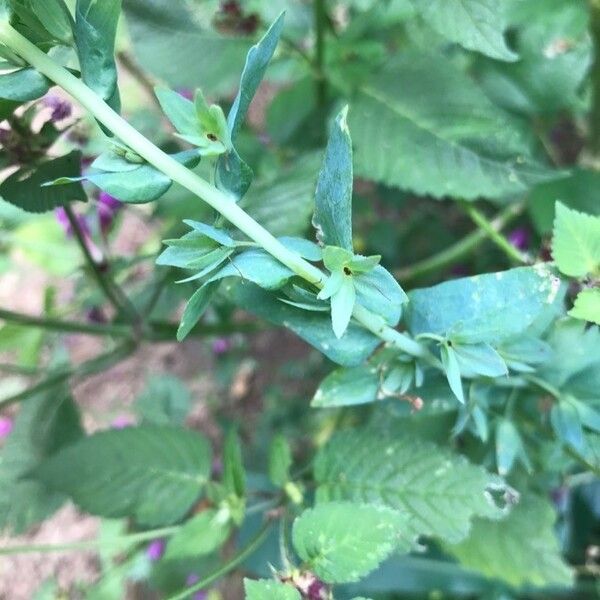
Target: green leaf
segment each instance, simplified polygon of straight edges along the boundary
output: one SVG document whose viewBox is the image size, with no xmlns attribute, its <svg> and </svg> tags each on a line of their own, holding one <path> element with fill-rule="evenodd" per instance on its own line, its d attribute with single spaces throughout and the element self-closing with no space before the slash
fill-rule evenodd
<svg viewBox="0 0 600 600">
<path fill-rule="evenodd" d="M 34 12 L 47 31 L 56 39 L 68 44 L 73 40 L 74 21 L 68 8 L 63 0 L 30 0 L 32 8 Z"/>
<path fill-rule="evenodd" d="M 117 27 L 121 11 L 121 0 L 77 0 L 75 12 L 75 40 L 79 59 L 82 78 L 85 83 L 105 100 L 110 103 L 113 108 L 118 109 L 120 104 L 117 83 L 117 73 L 114 55 Z"/>
<path fill-rule="evenodd" d="M 183 425 L 191 405 L 191 393 L 181 379 L 167 374 L 153 375 L 147 380 L 145 388 L 135 401 L 135 407 L 137 412 L 142 418 L 145 423 L 151 423 L 161 425 Z"/>
<path fill-rule="evenodd" d="M 508 48 L 504 39 L 503 33 L 506 28 L 506 23 L 503 12 L 504 6 L 496 0 L 411 0 L 413 5 L 425 20 L 428 25 L 451 41 L 459 44 L 469 50 L 474 50 L 496 59 L 507 61 L 517 60 L 517 55 Z"/>
<path fill-rule="evenodd" d="M 0 528 L 20 533 L 49 516 L 65 502 L 66 498 L 63 494 L 53 491 L 42 483 L 23 478 L 44 460 L 80 438 L 83 434 L 76 406 L 68 393 L 60 388 L 53 388 L 44 393 L 33 396 L 23 404 L 15 421 L 13 430 L 6 440 L 2 449 L 0 465 Z"/>
<path fill-rule="evenodd" d="M 508 474 L 512 469 L 517 458 L 520 457 L 526 462 L 526 457 L 521 436 L 513 423 L 507 419 L 501 419 L 498 423 L 496 429 L 496 461 L 499 474 L 503 476 Z"/>
<path fill-rule="evenodd" d="M 436 197 L 455 196 L 470 200 L 480 197 L 501 198 L 522 193 L 537 183 L 561 176 L 538 163 L 532 155 L 522 126 L 492 104 L 480 88 L 445 59 L 429 57 L 422 53 L 403 52 L 363 86 L 355 99 L 349 119 L 355 150 L 355 171 L 357 175 L 381 183 Z"/>
<path fill-rule="evenodd" d="M 575 299 L 574 306 L 568 313 L 571 317 L 591 322 L 600 325 L 600 289 L 596 288 L 589 288 L 581 291 Z"/>
<path fill-rule="evenodd" d="M 585 444 L 584 440 L 582 423 L 577 407 L 566 398 L 560 400 L 553 405 L 550 414 L 550 420 L 556 436 L 565 444 L 572 447 L 579 452 L 583 452 Z"/>
<path fill-rule="evenodd" d="M 467 536 L 473 516 L 499 518 L 504 513 L 493 501 L 489 491 L 502 488 L 502 482 L 479 466 L 472 465 L 463 457 L 399 430 L 384 432 L 370 428 L 363 428 L 336 433 L 317 455 L 315 466 L 315 477 L 318 484 L 317 499 L 321 502 L 341 499 L 382 504 L 401 511 L 411 517 L 404 535 L 411 540 L 420 535 L 427 535 L 456 542 Z"/>
<path fill-rule="evenodd" d="M 588 274 L 600 275 L 600 216 L 592 216 L 570 209 L 558 201 L 556 207 L 556 214 L 552 247 L 552 253 L 559 269 L 562 273 L 574 277 L 583 277 Z"/>
<path fill-rule="evenodd" d="M 352 144 L 346 120 L 348 111 L 347 106 L 337 117 L 333 126 L 329 139 L 322 168 L 317 183 L 313 224 L 317 232 L 317 238 L 323 245 L 339 247 L 352 252 L 353 248 L 352 237 L 352 195 L 353 179 L 352 156 Z"/>
<path fill-rule="evenodd" d="M 46 181 L 62 177 L 78 177 L 81 167 L 81 152 L 74 151 L 66 155 L 43 163 L 33 172 L 24 167 L 11 175 L 0 185 L 0 196 L 5 200 L 28 212 L 39 213 L 46 212 L 73 201 L 87 202 L 87 197 L 81 184 L 77 181 L 58 187 L 50 187 L 43 185 Z"/>
<path fill-rule="evenodd" d="M 211 450 L 207 440 L 190 430 L 166 426 L 148 425 L 96 433 L 66 448 L 40 465 L 32 474 L 34 478 L 54 490 L 67 494 L 85 511 L 108 518 L 131 517 L 141 524 L 151 527 L 171 524 L 181 519 L 198 499 L 210 475 L 211 465 Z"/>
<path fill-rule="evenodd" d="M 493 347 L 488 344 L 453 344 L 453 349 L 459 364 L 460 372 L 463 377 L 474 377 L 478 376 L 489 377 L 499 377 L 508 374 L 508 369 L 504 360 Z"/>
<path fill-rule="evenodd" d="M 270 27 L 261 40 L 249 50 L 241 78 L 239 90 L 228 116 L 228 123 L 231 139 L 234 144 L 244 120 L 251 102 L 263 78 L 268 65 L 276 49 L 283 26 L 284 17 L 283 12 Z M 230 192 L 238 199 L 244 196 L 249 187 L 253 177 L 252 170 L 241 158 L 234 147 L 230 152 L 218 158 L 215 179 L 219 187 Z"/>
<path fill-rule="evenodd" d="M 367 273 L 360 273 L 354 276 L 354 284 L 356 292 L 356 302 L 370 311 L 383 317 L 388 325 L 394 327 L 398 324 L 402 314 L 403 305 L 408 302 L 408 297 L 397 281 L 384 267 L 377 265 L 373 270 Z"/>
<path fill-rule="evenodd" d="M 503 272 L 481 275 L 449 281 L 430 288 L 415 290 L 409 293 L 410 302 L 407 306 L 406 322 L 412 335 L 430 333 L 440 335 L 455 342 L 468 344 L 495 343 L 522 334 L 549 306 L 560 305 L 563 297 L 561 282 L 543 263 L 532 267 L 522 267 Z"/>
<path fill-rule="evenodd" d="M 246 475 L 243 462 L 242 451 L 239 436 L 235 430 L 231 429 L 226 436 L 223 451 L 223 474 L 222 478 L 225 488 L 229 493 L 241 498 L 245 497 L 246 485 Z"/>
<path fill-rule="evenodd" d="M 245 600 L 301 600 L 300 592 L 290 585 L 275 581 L 267 580 L 254 580 L 244 579 Z"/>
<path fill-rule="evenodd" d="M 198 289 L 191 297 L 186 305 L 177 333 L 177 341 L 183 341 L 196 325 L 204 314 L 209 305 L 212 298 L 218 287 L 218 282 L 205 285 Z"/>
<path fill-rule="evenodd" d="M 164 556 L 164 560 L 183 560 L 211 554 L 222 546 L 229 536 L 230 532 L 229 516 L 226 511 L 219 511 L 212 509 L 206 509 L 186 522 L 169 541 Z"/>
<path fill-rule="evenodd" d="M 463 404 L 465 403 L 464 393 L 461 378 L 460 368 L 457 356 L 452 346 L 444 344 L 440 347 L 440 354 L 443 366 L 450 388 L 458 400 Z"/>
<path fill-rule="evenodd" d="M 276 434 L 271 443 L 269 451 L 269 477 L 272 483 L 278 487 L 283 487 L 289 481 L 290 475 L 289 471 L 293 463 L 292 453 L 288 442 L 282 434 Z"/>
<path fill-rule="evenodd" d="M 225 285 L 225 293 L 236 304 L 245 310 L 259 316 L 268 321 L 287 328 L 316 348 L 331 360 L 343 366 L 355 366 L 365 361 L 379 344 L 380 340 L 366 330 L 351 323 L 343 337 L 339 340 L 331 335 L 331 320 L 329 315 L 320 313 L 309 312 L 295 308 L 279 301 L 275 296 L 247 283 L 240 283 L 236 285 Z"/>
<path fill-rule="evenodd" d="M 51 86 L 51 82 L 33 68 L 24 68 L 0 76 L 0 98 L 11 101 L 21 103 L 35 100 L 45 95 Z"/>
<path fill-rule="evenodd" d="M 332 502 L 320 504 L 304 512 L 294 522 L 292 536 L 293 545 L 300 558 L 307 563 L 308 568 L 324 581 L 330 583 L 339 583 L 356 581 L 371 572 L 399 546 L 406 519 L 402 513 L 387 507 L 347 502 Z"/>
<path fill-rule="evenodd" d="M 481 519 L 475 519 L 470 536 L 460 544 L 446 547 L 465 568 L 477 571 L 488 577 L 502 580 L 517 588 L 527 584 L 535 586 L 567 586 L 573 583 L 573 573 L 561 557 L 559 544 L 554 531 L 555 513 L 548 501 L 534 496 L 526 496 L 511 512 L 507 518 L 498 522 Z"/>
<path fill-rule="evenodd" d="M 350 406 L 368 403 L 377 400 L 380 383 L 377 368 L 367 365 L 362 365 L 357 367 L 336 369 L 323 380 L 312 399 L 311 406 L 318 408 Z"/>
<path fill-rule="evenodd" d="M 353 312 L 356 298 L 356 293 L 352 276 L 343 275 L 342 284 L 337 292 L 331 296 L 331 314 L 332 326 L 335 336 L 339 339 L 343 336 L 347 329 Z"/>
</svg>

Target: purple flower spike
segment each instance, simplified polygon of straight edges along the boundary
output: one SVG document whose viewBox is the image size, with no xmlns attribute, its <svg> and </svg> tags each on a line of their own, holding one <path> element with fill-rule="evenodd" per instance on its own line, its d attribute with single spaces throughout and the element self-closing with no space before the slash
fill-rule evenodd
<svg viewBox="0 0 600 600">
<path fill-rule="evenodd" d="M 0 439 L 6 438 L 12 432 L 13 426 L 13 422 L 10 418 L 6 417 L 0 417 Z"/>
<path fill-rule="evenodd" d="M 107 234 L 112 225 L 117 214 L 122 207 L 122 203 L 117 199 L 105 192 L 101 192 L 98 199 L 97 209 L 100 227 L 103 234 Z"/>
<path fill-rule="evenodd" d="M 70 237 L 73 235 L 73 231 L 65 210 L 63 207 L 60 207 L 55 210 L 55 213 L 57 220 L 62 227 L 68 237 Z M 77 220 L 79 224 L 80 228 L 86 237 L 90 237 L 90 230 L 85 216 L 81 215 L 77 215 Z"/>
<path fill-rule="evenodd" d="M 519 250 L 523 251 L 529 248 L 530 242 L 530 231 L 525 227 L 518 227 L 510 232 L 508 236 L 508 240 L 513 246 Z"/>
<path fill-rule="evenodd" d="M 231 348 L 231 342 L 226 338 L 218 338 L 213 341 L 212 347 L 213 353 L 217 355 L 222 355 L 228 352 Z"/>
<path fill-rule="evenodd" d="M 146 550 L 146 555 L 150 561 L 155 562 L 159 560 L 162 556 L 164 552 L 165 548 L 165 543 L 163 539 L 158 539 L 151 542 L 148 546 Z"/>
<path fill-rule="evenodd" d="M 72 115 L 72 105 L 68 101 L 53 95 L 49 95 L 44 100 L 44 105 L 52 110 L 51 117 L 50 117 L 53 122 L 57 122 L 62 121 L 68 118 Z"/>
</svg>

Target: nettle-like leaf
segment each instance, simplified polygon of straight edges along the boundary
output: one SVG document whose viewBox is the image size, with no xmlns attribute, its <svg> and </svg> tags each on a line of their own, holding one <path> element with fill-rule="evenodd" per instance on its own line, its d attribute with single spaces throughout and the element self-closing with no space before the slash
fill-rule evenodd
<svg viewBox="0 0 600 600">
<path fill-rule="evenodd" d="M 276 49 L 283 26 L 284 16 L 282 13 L 258 43 L 249 50 L 242 75 L 239 90 L 227 118 L 231 140 L 234 144 L 245 118 L 251 102 L 263 78 L 269 63 Z M 215 179 L 219 187 L 229 192 L 238 199 L 244 196 L 249 187 L 253 177 L 253 173 L 251 169 L 239 155 L 236 149 L 232 148 L 229 152 L 219 157 L 216 168 Z"/>
<path fill-rule="evenodd" d="M 402 541 L 407 519 L 402 513 L 384 506 L 346 502 L 326 502 L 306 511 L 296 519 L 293 526 L 292 539 L 294 548 L 307 567 L 326 583 L 354 582 L 371 572 L 384 560 L 400 547 L 408 548 Z"/>
<path fill-rule="evenodd" d="M 294 587 L 284 583 L 268 580 L 254 580 L 244 579 L 245 600 L 301 600 L 300 592 Z"/>
<path fill-rule="evenodd" d="M 23 405 L 15 421 L 14 428 L 2 449 L 2 459 L 0 463 L 0 528 L 19 533 L 23 532 L 33 525 L 49 516 L 67 500 L 65 495 L 48 487 L 41 482 L 26 479 L 27 474 L 44 460 L 80 438 L 83 434 L 77 409 L 70 395 L 59 387 L 29 398 Z"/>
<path fill-rule="evenodd" d="M 0 75 L 0 98 L 17 103 L 21 103 L 35 100 L 45 95 L 50 88 L 51 82 L 33 68 L 24 68 Z"/>
<path fill-rule="evenodd" d="M 554 531 L 555 512 L 547 500 L 532 496 L 525 496 L 506 519 L 498 522 L 481 519 L 475 520 L 469 537 L 457 545 L 445 546 L 459 561 L 465 568 L 477 571 L 488 577 L 502 580 L 517 588 L 527 584 L 537 586 L 567 586 L 573 583 L 573 572 L 562 559 L 559 544 Z"/>
<path fill-rule="evenodd" d="M 481 275 L 449 281 L 430 288 L 415 290 L 409 293 L 410 301 L 407 308 L 406 321 L 409 329 L 413 335 L 432 333 L 462 344 L 495 344 L 521 334 L 550 307 L 559 306 L 564 295 L 564 289 L 559 278 L 543 263 L 532 267 L 522 267 L 503 272 Z"/>
<path fill-rule="evenodd" d="M 93 514 L 110 518 L 133 517 L 142 525 L 159 526 L 176 522 L 184 516 L 201 494 L 210 475 L 211 465 L 211 447 L 203 437 L 192 431 L 168 426 L 146 425 L 102 432 L 90 436 L 64 449 L 40 465 L 31 473 L 31 477 L 52 489 L 68 495 L 83 509 Z"/>
<path fill-rule="evenodd" d="M 592 288 L 582 290 L 575 299 L 573 308 L 569 311 L 569 315 L 575 318 L 591 322 L 600 325 L 600 289 L 596 288 Z"/>
<path fill-rule="evenodd" d="M 191 395 L 188 388 L 181 379 L 170 375 L 161 374 L 149 378 L 143 391 L 135 400 L 135 410 L 142 418 L 143 422 L 159 424 L 183 425 L 191 404 Z"/>
<path fill-rule="evenodd" d="M 419 535 L 429 535 L 455 543 L 468 535 L 472 518 L 479 516 L 499 519 L 505 512 L 493 502 L 491 491 L 503 488 L 503 483 L 480 467 L 470 464 L 465 458 L 433 444 L 399 431 L 388 433 L 369 428 L 338 432 L 318 453 L 315 464 L 315 477 L 318 484 L 317 499 L 321 502 L 343 499 L 385 505 L 405 513 L 410 519 L 404 535 L 410 540 Z"/>
<path fill-rule="evenodd" d="M 56 186 L 68 185 L 74 182 L 88 181 L 107 193 L 123 202 L 135 204 L 147 203 L 158 199 L 168 191 L 173 183 L 171 179 L 160 171 L 142 161 L 137 157 L 136 162 L 132 162 L 125 156 L 113 153 L 112 157 L 103 155 L 91 165 L 94 171 L 80 177 L 68 177 L 64 176 L 54 180 L 46 179 L 46 189 L 52 189 Z M 196 167 L 200 160 L 200 153 L 196 150 L 187 150 L 172 155 L 172 158 L 190 168 Z M 129 158 L 134 159 L 135 155 Z"/>
<path fill-rule="evenodd" d="M 121 11 L 122 0 L 77 0 L 75 12 L 75 40 L 83 81 L 114 108 L 118 110 L 120 106 L 119 93 L 117 85 L 117 73 L 114 55 L 117 27 Z"/>
<path fill-rule="evenodd" d="M 411 0 L 412 4 L 430 26 L 445 37 L 469 50 L 474 50 L 496 59 L 507 61 L 514 61 L 519 57 L 507 47 L 503 34 L 506 28 L 506 22 L 504 13 L 504 6 L 496 0 Z"/>
<path fill-rule="evenodd" d="M 558 173 L 541 164 L 532 156 L 527 138 L 520 125 L 493 104 L 474 82 L 445 59 L 403 51 L 362 87 L 353 102 L 349 118 L 355 149 L 355 172 L 361 177 L 436 197 L 456 196 L 471 200 L 478 197 L 501 198 L 524 192 L 536 183 L 559 177 Z"/>
<path fill-rule="evenodd" d="M 81 152 L 74 151 L 66 155 L 46 162 L 33 169 L 25 167 L 11 174 L 0 186 L 0 196 L 5 200 L 26 211 L 36 213 L 42 213 L 74 201 L 87 202 L 87 197 L 78 177 L 81 171 Z M 54 179 L 59 176 L 71 177 L 66 185 L 58 187 L 50 187 L 43 185 L 49 180 Z"/>
</svg>

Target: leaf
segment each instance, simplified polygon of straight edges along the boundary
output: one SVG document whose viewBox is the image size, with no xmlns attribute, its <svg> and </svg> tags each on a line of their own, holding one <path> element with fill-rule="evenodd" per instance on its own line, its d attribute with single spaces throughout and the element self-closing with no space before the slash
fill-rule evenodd
<svg viewBox="0 0 600 600">
<path fill-rule="evenodd" d="M 519 124 L 491 103 L 480 88 L 445 59 L 429 57 L 422 53 L 403 52 L 363 86 L 355 99 L 349 119 L 355 150 L 355 171 L 358 176 L 384 184 L 439 198 L 453 196 L 471 200 L 479 197 L 500 198 L 522 193 L 535 184 L 561 176 L 541 164 L 531 155 L 528 141 Z"/>
<path fill-rule="evenodd" d="M 46 30 L 57 40 L 64 42 L 69 45 L 73 37 L 74 22 L 70 12 L 63 0 L 33 0 L 31 3 L 32 9 Z"/>
<path fill-rule="evenodd" d="M 499 579 L 515 587 L 520 587 L 527 584 L 535 586 L 567 586 L 573 583 L 573 573 L 561 557 L 559 544 L 554 532 L 555 513 L 548 501 L 535 496 L 525 496 L 504 521 L 495 521 L 476 519 L 469 537 L 458 545 L 446 547 L 465 568 L 478 571 L 487 577 Z"/>
<path fill-rule="evenodd" d="M 496 428 L 496 461 L 499 474 L 503 476 L 508 474 L 512 469 L 517 458 L 520 457 L 526 462 L 526 457 L 521 437 L 518 431 L 513 423 L 507 419 L 501 419 Z"/>
<path fill-rule="evenodd" d="M 268 321 L 287 328 L 316 348 L 331 360 L 343 366 L 354 366 L 360 364 L 366 360 L 380 343 L 379 339 L 364 329 L 351 323 L 343 337 L 339 340 L 331 335 L 331 320 L 329 315 L 300 310 L 279 301 L 275 296 L 247 283 L 239 283 L 235 285 L 229 284 L 224 286 L 226 295 L 236 304 L 248 312 L 255 314 Z"/>
<path fill-rule="evenodd" d="M 0 528 L 20 533 L 54 513 L 67 499 L 63 494 L 51 490 L 40 482 L 23 479 L 26 474 L 44 460 L 80 438 L 83 434 L 77 409 L 71 396 L 64 390 L 55 387 L 46 392 L 31 397 L 23 404 L 15 421 L 13 430 L 6 440 L 2 449 L 0 465 Z"/>
<path fill-rule="evenodd" d="M 300 592 L 290 585 L 270 580 L 256 580 L 244 579 L 245 600 L 301 600 Z"/>
<path fill-rule="evenodd" d="M 26 68 L 0 75 L 0 98 L 11 101 L 21 103 L 35 100 L 45 95 L 50 88 L 51 82 L 33 68 Z"/>
<path fill-rule="evenodd" d="M 293 462 L 291 450 L 288 442 L 282 434 L 276 434 L 271 443 L 269 451 L 269 477 L 272 483 L 278 487 L 283 487 L 289 480 L 290 476 L 289 472 Z"/>
<path fill-rule="evenodd" d="M 87 202 L 87 197 L 80 183 L 74 182 L 58 187 L 49 187 L 42 185 L 49 180 L 64 176 L 75 177 L 79 175 L 81 167 L 81 153 L 76 150 L 66 155 L 43 163 L 32 172 L 24 168 L 10 175 L 0 186 L 0 196 L 5 200 L 28 212 L 39 213 L 46 212 L 73 201 Z"/>
<path fill-rule="evenodd" d="M 579 412 L 576 406 L 567 399 L 561 399 L 553 405 L 550 414 L 550 420 L 555 433 L 559 440 L 565 444 L 572 447 L 579 452 L 583 452 L 585 444 L 582 424 Z"/>
<path fill-rule="evenodd" d="M 409 293 L 410 302 L 407 306 L 406 321 L 411 334 L 433 333 L 450 339 L 454 342 L 471 344 L 499 342 L 523 333 L 549 306 L 559 305 L 563 297 L 561 282 L 543 263 L 532 267 L 522 267 L 503 272 L 481 275 L 449 281 L 430 288 L 415 290 Z"/>
<path fill-rule="evenodd" d="M 465 404 L 464 394 L 462 385 L 460 368 L 456 354 L 452 346 L 444 344 L 440 348 L 440 354 L 443 366 L 450 388 L 458 400 L 463 404 Z"/>
<path fill-rule="evenodd" d="M 121 0 L 77 0 L 75 12 L 75 40 L 83 82 L 117 110 L 120 104 L 118 94 L 116 65 L 114 56 L 117 27 L 121 11 Z"/>
<path fill-rule="evenodd" d="M 169 540 L 164 557 L 165 560 L 182 560 L 194 558 L 210 554 L 217 550 L 228 539 L 230 532 L 229 518 L 226 510 L 222 512 L 212 509 L 206 509 L 187 521 Z"/>
<path fill-rule="evenodd" d="M 589 288 L 581 291 L 576 298 L 574 303 L 574 307 L 567 313 L 572 317 L 594 323 L 600 326 L 600 289 L 596 288 Z"/>
<path fill-rule="evenodd" d="M 241 498 L 245 497 L 246 483 L 246 475 L 243 462 L 242 451 L 239 436 L 235 430 L 231 429 L 226 436 L 223 451 L 223 474 L 222 478 L 224 487 L 229 493 Z"/>
<path fill-rule="evenodd" d="M 600 216 L 592 216 L 570 209 L 561 203 L 557 201 L 552 248 L 552 253 L 560 272 L 573 277 L 583 277 L 588 274 L 600 275 Z"/>
<path fill-rule="evenodd" d="M 187 303 L 179 326 L 177 332 L 177 341 L 181 342 L 187 337 L 202 317 L 209 305 L 212 298 L 218 287 L 218 283 L 214 283 L 205 285 L 198 289 L 192 296 Z"/>
<path fill-rule="evenodd" d="M 150 527 L 171 524 L 181 519 L 199 497 L 210 475 L 211 465 L 211 452 L 209 444 L 203 437 L 189 430 L 169 426 L 147 425 L 96 433 L 64 449 L 40 465 L 32 474 L 34 478 L 54 490 L 67 494 L 84 510 L 93 514 L 109 518 L 132 517 L 139 523 Z"/>
<path fill-rule="evenodd" d="M 263 78 L 269 63 L 276 49 L 283 26 L 284 15 L 283 12 L 270 27 L 261 40 L 249 50 L 240 83 L 240 87 L 228 116 L 228 123 L 231 139 L 234 144 L 244 120 L 251 102 Z M 249 187 L 253 177 L 252 170 L 241 158 L 234 147 L 230 152 L 218 158 L 215 179 L 219 187 L 230 192 L 238 199 L 244 196 Z"/>
<path fill-rule="evenodd" d="M 153 375 L 147 380 L 145 388 L 135 401 L 136 412 L 140 415 L 145 423 L 151 423 L 161 425 L 183 425 L 190 408 L 191 400 L 190 391 L 181 379 L 167 374 Z"/>
<path fill-rule="evenodd" d="M 453 344 L 453 349 L 459 364 L 460 372 L 463 377 L 474 377 L 478 376 L 489 377 L 498 377 L 509 374 L 505 361 L 491 345 L 485 344 Z"/>
<path fill-rule="evenodd" d="M 315 477 L 318 484 L 317 497 L 319 502 L 343 499 L 355 501 L 382 504 L 401 511 L 411 517 L 404 535 L 411 540 L 420 534 L 457 542 L 467 536 L 473 516 L 502 517 L 503 511 L 494 504 L 489 491 L 503 487 L 498 478 L 487 473 L 482 467 L 471 464 L 463 457 L 399 430 L 386 432 L 369 428 L 362 428 L 336 433 L 326 445 L 319 450 L 315 464 Z"/>
<path fill-rule="evenodd" d="M 324 160 L 317 183 L 313 224 L 317 231 L 317 238 L 323 245 L 339 247 L 349 251 L 353 252 L 352 233 L 352 192 L 353 180 L 352 157 L 352 145 L 347 123 L 348 106 L 337 117 L 333 126 L 328 142 Z"/>
<path fill-rule="evenodd" d="M 373 570 L 398 547 L 406 520 L 402 513 L 383 506 L 345 502 L 330 502 L 321 504 L 302 513 L 294 522 L 292 534 L 293 546 L 299 556 L 318 577 L 328 583 L 355 582 Z"/>
<path fill-rule="evenodd" d="M 380 382 L 376 367 L 367 365 L 357 366 L 357 367 L 337 369 L 328 375 L 321 383 L 312 400 L 311 405 L 316 408 L 321 408 L 358 405 L 377 401 Z"/>
<path fill-rule="evenodd" d="M 502 4 L 494 0 L 411 0 L 414 7 L 422 16 L 428 25 L 448 39 L 459 44 L 469 50 L 474 50 L 496 59 L 508 61 L 513 61 L 517 59 L 517 55 L 508 48 L 504 39 L 503 34 L 506 27 Z"/>
<path fill-rule="evenodd" d="M 347 329 L 353 312 L 356 298 L 356 294 L 352 277 L 347 276 L 343 276 L 342 283 L 339 289 L 331 298 L 331 316 L 333 332 L 338 339 L 342 337 Z"/>
</svg>

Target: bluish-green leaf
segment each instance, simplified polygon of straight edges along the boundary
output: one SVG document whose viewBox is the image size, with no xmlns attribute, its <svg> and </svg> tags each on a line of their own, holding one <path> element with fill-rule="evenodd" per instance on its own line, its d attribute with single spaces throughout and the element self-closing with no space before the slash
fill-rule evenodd
<svg viewBox="0 0 600 600">
<path fill-rule="evenodd" d="M 581 418 L 576 406 L 567 399 L 561 399 L 553 405 L 550 414 L 550 420 L 553 428 L 558 438 L 564 443 L 580 452 L 583 452 L 585 446 Z"/>
<path fill-rule="evenodd" d="M 497 425 L 496 432 L 496 459 L 499 475 L 506 475 L 511 471 L 518 456 L 524 459 L 524 451 L 521 437 L 514 424 L 510 421 L 506 419 L 501 419 Z"/>
<path fill-rule="evenodd" d="M 357 366 L 357 367 L 337 369 L 328 375 L 321 383 L 312 400 L 311 405 L 318 408 L 349 406 L 374 402 L 377 398 L 379 387 L 379 377 L 375 367 L 368 365 Z"/>
<path fill-rule="evenodd" d="M 35 100 L 45 95 L 51 86 L 51 82 L 33 68 L 25 68 L 5 74 L 0 75 L 0 98 L 20 103 Z"/>
<path fill-rule="evenodd" d="M 246 490 L 246 475 L 243 461 L 241 443 L 239 436 L 235 430 L 231 429 L 226 436 L 223 451 L 223 471 L 222 480 L 226 490 L 239 498 L 243 498 Z"/>
<path fill-rule="evenodd" d="M 70 12 L 64 0 L 30 0 L 33 11 L 48 32 L 57 40 L 69 44 L 73 38 L 74 22 Z"/>
<path fill-rule="evenodd" d="M 457 356 L 452 346 L 448 345 L 442 345 L 440 348 L 440 353 L 442 362 L 449 386 L 456 397 L 463 405 L 465 402 L 464 393 L 461 378 L 461 372 Z"/>
<path fill-rule="evenodd" d="M 187 337 L 199 321 L 205 312 L 219 284 L 216 282 L 202 286 L 196 291 L 189 300 L 185 308 L 177 333 L 177 340 L 181 341 Z"/>
<path fill-rule="evenodd" d="M 341 285 L 337 292 L 332 295 L 330 300 L 331 306 L 331 316 L 333 332 L 338 339 L 342 337 L 347 329 L 354 309 L 356 298 L 356 293 L 352 276 L 343 275 Z"/>
<path fill-rule="evenodd" d="M 463 377 L 474 377 L 478 376 L 489 377 L 498 377 L 509 374 L 506 365 L 503 359 L 493 347 L 485 343 L 480 344 L 454 344 L 453 348 L 457 358 L 461 373 Z"/>
<path fill-rule="evenodd" d="M 276 434 L 271 442 L 269 450 L 269 477 L 272 483 L 278 487 L 282 487 L 289 481 L 290 475 L 290 469 L 293 462 L 292 453 L 289 444 L 286 439 L 282 434 Z"/>
<path fill-rule="evenodd" d="M 408 302 L 408 297 L 394 277 L 383 267 L 377 264 L 371 272 L 358 274 L 353 276 L 357 303 L 363 306 L 372 312 L 383 317 L 388 325 L 395 327 L 398 323 L 402 314 L 403 305 Z"/>
<path fill-rule="evenodd" d="M 352 191 L 353 185 L 352 144 L 346 119 L 348 110 L 347 106 L 337 117 L 333 126 L 328 143 L 323 164 L 317 183 L 313 224 L 316 229 L 319 241 L 325 245 L 340 247 L 352 252 L 353 248 L 352 235 Z"/>
<path fill-rule="evenodd" d="M 256 580 L 244 579 L 245 600 L 301 600 L 300 592 L 296 588 L 291 585 L 272 580 Z"/>
</svg>

